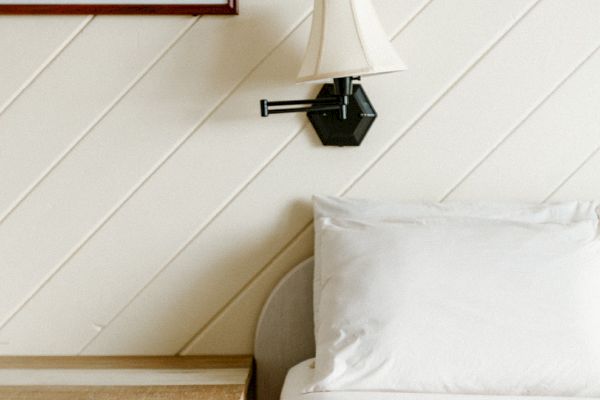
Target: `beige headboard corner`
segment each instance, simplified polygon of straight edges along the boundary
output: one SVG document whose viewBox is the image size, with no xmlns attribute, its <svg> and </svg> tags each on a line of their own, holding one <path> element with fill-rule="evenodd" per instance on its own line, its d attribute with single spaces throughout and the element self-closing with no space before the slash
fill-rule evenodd
<svg viewBox="0 0 600 400">
<path fill-rule="evenodd" d="M 285 376 L 289 368 L 304 360 L 314 357 L 315 349 L 313 314 L 313 272 L 314 268 L 313 259 L 311 258 L 296 266 L 280 281 L 271 294 L 264 306 L 257 327 L 254 352 L 256 363 L 256 394 L 257 400 L 275 400 L 279 398 Z"/>
</svg>

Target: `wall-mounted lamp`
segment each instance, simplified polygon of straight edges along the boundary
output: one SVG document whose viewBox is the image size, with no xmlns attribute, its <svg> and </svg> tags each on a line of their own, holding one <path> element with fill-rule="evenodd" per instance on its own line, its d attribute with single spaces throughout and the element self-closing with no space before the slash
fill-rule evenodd
<svg viewBox="0 0 600 400">
<path fill-rule="evenodd" d="M 321 82 L 333 79 L 333 84 L 324 84 L 316 99 L 281 101 L 261 100 L 261 114 L 264 118 L 271 114 L 295 112 L 307 112 L 308 117 L 324 145 L 349 146 L 356 146 L 360 144 L 377 115 L 361 85 L 353 84 L 360 76 L 405 70 L 405 65 L 396 53 L 382 27 L 375 10 L 370 0 L 315 0 L 311 32 L 304 60 L 296 82 Z M 297 106 L 299 105 L 311 105 L 306 107 L 279 108 L 283 106 Z"/>
</svg>

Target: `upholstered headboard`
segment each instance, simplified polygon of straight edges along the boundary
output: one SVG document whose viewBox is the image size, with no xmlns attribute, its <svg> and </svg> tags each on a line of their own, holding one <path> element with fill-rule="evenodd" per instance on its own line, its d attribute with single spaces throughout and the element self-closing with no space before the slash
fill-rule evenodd
<svg viewBox="0 0 600 400">
<path fill-rule="evenodd" d="M 265 304 L 258 322 L 255 340 L 254 354 L 256 361 L 256 395 L 258 400 L 275 400 L 279 399 L 284 379 L 289 368 L 304 360 L 314 357 L 315 351 L 313 312 L 313 272 L 314 268 L 313 257 L 296 266 L 278 283 Z"/>
</svg>

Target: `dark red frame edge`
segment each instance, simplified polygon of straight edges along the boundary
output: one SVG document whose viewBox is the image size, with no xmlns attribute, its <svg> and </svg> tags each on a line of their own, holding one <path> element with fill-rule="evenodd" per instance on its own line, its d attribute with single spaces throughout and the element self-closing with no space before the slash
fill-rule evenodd
<svg viewBox="0 0 600 400">
<path fill-rule="evenodd" d="M 228 4 L 209 5 L 165 4 L 151 4 L 147 5 L 141 4 L 38 4 L 0 4 L 0 14 L 111 14 L 164 14 L 207 15 L 211 14 L 216 15 L 234 15 L 238 14 L 238 0 L 228 0 Z"/>
</svg>

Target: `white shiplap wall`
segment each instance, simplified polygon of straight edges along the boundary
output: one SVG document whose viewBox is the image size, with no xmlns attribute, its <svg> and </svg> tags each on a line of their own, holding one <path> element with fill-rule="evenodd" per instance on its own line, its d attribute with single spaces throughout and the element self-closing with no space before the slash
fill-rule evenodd
<svg viewBox="0 0 600 400">
<path fill-rule="evenodd" d="M 522 199 L 531 201 L 600 197 L 600 14 L 599 0 L 374 0 L 389 35 L 410 69 L 402 73 L 366 78 L 362 81 L 380 116 L 360 148 L 323 148 L 301 114 L 259 118 L 257 100 L 314 96 L 317 86 L 293 84 L 310 28 L 311 0 L 240 0 L 241 15 L 234 17 L 141 16 L 0 17 L 0 354 L 136 354 L 251 353 L 253 330 L 261 304 L 277 280 L 291 267 L 312 253 L 311 193 L 342 194 L 357 197 L 441 200 L 450 199 Z"/>
</svg>

